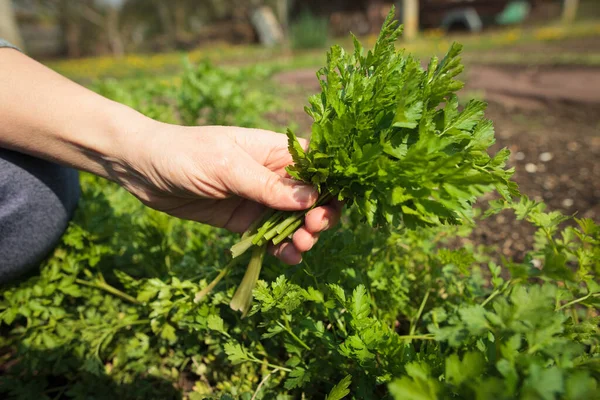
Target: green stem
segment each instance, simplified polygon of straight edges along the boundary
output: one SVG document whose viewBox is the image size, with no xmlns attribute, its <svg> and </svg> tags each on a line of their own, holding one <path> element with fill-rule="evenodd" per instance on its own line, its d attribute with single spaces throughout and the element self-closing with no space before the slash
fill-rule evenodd
<svg viewBox="0 0 600 400">
<path fill-rule="evenodd" d="M 296 335 L 293 332 L 287 320 L 285 320 L 285 326 L 278 321 L 277 322 L 278 325 L 285 330 L 303 347 L 307 350 L 311 350 L 309 346 Z"/>
<path fill-rule="evenodd" d="M 429 289 L 427 289 L 426 293 L 421 303 L 414 321 L 415 322 L 411 324 L 411 326 L 409 334 L 411 336 L 415 334 L 417 324 L 419 320 L 424 309 L 424 308 L 429 296 Z"/>
<path fill-rule="evenodd" d="M 304 217 L 309 211 L 330 201 L 334 197 L 330 192 L 324 192 L 318 199 L 312 207 L 306 210 L 291 212 L 269 210 L 256 220 L 252 224 L 243 234 L 240 241 L 230 248 L 233 258 L 238 257 L 244 253 L 254 245 L 258 246 L 262 246 L 272 240 L 278 243 L 282 241 L 300 227 Z"/>
<path fill-rule="evenodd" d="M 212 290 L 227 274 L 236 263 L 238 259 L 234 258 L 229 262 L 211 282 L 211 283 L 195 295 L 194 302 L 197 303 L 205 296 L 212 291 Z"/>
<path fill-rule="evenodd" d="M 431 335 L 427 334 L 425 335 L 402 335 L 397 337 L 404 340 L 435 340 L 435 337 L 432 333 Z"/>
<path fill-rule="evenodd" d="M 259 229 L 253 240 L 253 244 L 257 245 L 263 239 L 265 235 L 272 227 L 278 223 L 284 215 L 282 211 L 278 211 L 272 215 Z"/>
<path fill-rule="evenodd" d="M 492 300 L 503 291 L 499 289 L 497 289 L 494 291 L 482 302 L 481 307 L 484 307 Z"/>
<path fill-rule="evenodd" d="M 248 266 L 245 274 L 230 303 L 230 306 L 233 310 L 242 311 L 242 318 L 244 318 L 250 310 L 252 302 L 253 291 L 259 276 L 264 256 L 266 252 L 266 244 L 261 246 L 255 246 Z"/>
<path fill-rule="evenodd" d="M 267 366 L 275 369 L 284 371 L 289 372 L 293 371 L 292 370 L 288 368 L 281 366 L 276 365 L 266 362 L 268 363 L 264 363 L 262 360 L 258 359 L 249 359 L 249 361 L 261 364 L 263 364 L 267 365 Z"/>
<path fill-rule="evenodd" d="M 512 286 L 518 283 L 522 279 L 518 278 L 517 279 L 513 279 L 506 281 L 505 286 L 501 288 L 495 290 L 482 302 L 481 306 L 484 307 L 492 300 L 497 296 L 502 293 L 506 291 Z"/>
<path fill-rule="evenodd" d="M 268 241 L 275 237 L 284 230 L 291 224 L 295 222 L 295 221 L 304 214 L 301 212 L 294 212 L 287 217 L 282 221 L 274 227 L 269 230 L 263 237 Z"/>
<path fill-rule="evenodd" d="M 104 282 L 90 282 L 80 279 L 76 279 L 75 282 L 82 285 L 98 289 L 103 290 L 116 296 L 131 303 L 138 305 L 142 305 L 143 303 L 139 301 L 135 298 L 115 288 Z"/>
<path fill-rule="evenodd" d="M 571 301 L 556 309 L 556 311 L 559 311 L 563 309 L 568 307 L 586 300 L 591 297 L 599 297 L 600 293 L 598 292 L 591 292 L 584 296 Z"/>
<path fill-rule="evenodd" d="M 259 229 L 265 222 L 269 220 L 276 211 L 273 209 L 266 209 L 261 216 L 254 221 L 248 228 L 244 233 L 241 238 L 244 239 L 255 231 Z"/>
<path fill-rule="evenodd" d="M 255 238 L 256 236 L 257 238 L 257 234 L 253 235 L 250 235 L 244 238 L 231 247 L 230 251 L 232 256 L 234 259 L 240 256 L 244 253 L 251 247 L 255 244 L 253 242 Z"/>
<path fill-rule="evenodd" d="M 264 377 L 259 384 L 256 389 L 251 399 L 249 400 L 255 400 L 261 388 L 267 381 L 271 376 L 271 375 L 276 373 L 282 369 L 278 368 L 275 368 Z"/>
<path fill-rule="evenodd" d="M 281 242 L 296 231 L 304 222 L 303 218 L 299 218 L 299 219 L 290 225 L 282 232 L 274 238 L 273 238 L 272 242 L 275 246 Z"/>
</svg>

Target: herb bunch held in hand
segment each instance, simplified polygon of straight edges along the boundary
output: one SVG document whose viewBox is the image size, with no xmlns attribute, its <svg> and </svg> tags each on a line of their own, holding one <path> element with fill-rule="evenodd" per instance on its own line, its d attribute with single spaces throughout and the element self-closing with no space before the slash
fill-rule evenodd
<svg viewBox="0 0 600 400">
<path fill-rule="evenodd" d="M 355 206 L 370 226 L 389 227 L 405 226 L 409 228 L 442 224 L 457 224 L 471 216 L 472 205 L 478 196 L 495 189 L 505 198 L 517 194 L 516 185 L 509 181 L 513 171 L 504 169 L 509 153 L 505 148 L 492 157 L 486 152 L 494 142 L 493 124 L 484 118 L 485 102 L 471 100 L 460 112 L 456 93 L 464 85 L 454 78 L 464 70 L 459 55 L 463 46 L 454 43 L 443 60 L 433 57 L 425 70 L 417 59 L 394 48 L 401 31 L 391 9 L 373 49 L 365 53 L 359 41 L 354 37 L 354 52 L 348 53 L 338 46 L 333 46 L 328 53 L 326 66 L 316 73 L 323 91 L 310 98 L 306 112 L 313 118 L 311 142 L 307 152 L 302 148 L 295 135 L 288 129 L 289 149 L 295 163 L 286 170 L 293 178 L 315 185 L 320 193 L 317 206 L 337 198 Z M 294 212 L 270 211 L 244 233 L 240 242 L 231 248 L 234 259 L 254 246 L 249 267 L 231 302 L 231 306 L 246 315 L 251 305 L 253 289 L 258 278 L 265 249 L 269 242 L 277 244 L 289 237 L 302 225 L 306 211 Z"/>
</svg>

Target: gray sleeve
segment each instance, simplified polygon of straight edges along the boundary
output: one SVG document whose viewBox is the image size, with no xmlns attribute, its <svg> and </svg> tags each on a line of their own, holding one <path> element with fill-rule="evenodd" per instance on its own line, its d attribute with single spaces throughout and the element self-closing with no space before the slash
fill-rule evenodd
<svg viewBox="0 0 600 400">
<path fill-rule="evenodd" d="M 0 48 L 12 48 L 20 51 L 17 47 L 8 42 L 1 38 L 0 39 Z"/>
</svg>

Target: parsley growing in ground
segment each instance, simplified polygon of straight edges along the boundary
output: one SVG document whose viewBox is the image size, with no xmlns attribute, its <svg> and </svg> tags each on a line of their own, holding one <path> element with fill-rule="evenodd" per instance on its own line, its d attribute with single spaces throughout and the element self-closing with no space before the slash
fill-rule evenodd
<svg viewBox="0 0 600 400">
<path fill-rule="evenodd" d="M 120 186 L 85 173 L 81 175 L 82 199 L 74 220 L 52 255 L 30 276 L 0 287 L 0 399 L 181 399 L 192 400 L 329 399 L 437 400 L 446 399 L 511 400 L 600 400 L 600 226 L 591 219 L 568 217 L 523 197 L 519 202 L 493 201 L 484 215 L 510 212 L 535 231 L 535 243 L 521 259 L 505 259 L 498 248 L 485 246 L 471 223 L 399 229 L 375 229 L 364 223 L 358 207 L 346 208 L 342 227 L 322 233 L 319 246 L 305 255 L 302 265 L 286 268 L 274 258 L 266 258 L 261 279 L 254 290 L 255 303 L 247 319 L 228 306 L 242 271 L 233 270 L 211 294 L 198 302 L 196 293 L 207 290 L 207 278 L 229 259 L 226 251 L 239 239 L 227 231 L 172 217 L 146 207 Z M 169 87 L 154 76 L 129 82 L 115 82 L 99 87 L 109 95 L 161 120 L 184 122 L 179 95 L 193 91 L 193 79 L 181 79 L 180 86 Z M 252 70 L 239 70 L 236 80 L 248 83 L 245 92 L 209 98 L 194 113 L 214 124 L 221 115 L 211 106 L 249 100 L 253 83 L 265 90 L 264 76 Z M 247 114 L 250 108 L 233 106 L 230 119 L 246 126 L 264 126 L 261 114 Z M 215 80 L 230 80 L 229 73 L 211 72 Z M 206 65 L 184 73 L 205 73 Z M 475 223 L 481 223 L 478 210 L 473 211 Z M 263 101 L 268 93 L 254 93 Z M 255 111 L 267 109 L 266 103 Z"/>
<path fill-rule="evenodd" d="M 443 60 L 433 58 L 426 69 L 422 68 L 419 60 L 394 47 L 402 31 L 391 9 L 373 50 L 366 52 L 354 36 L 354 52 L 348 53 L 339 46 L 333 46 L 327 54 L 327 65 L 317 72 L 322 92 L 311 97 L 306 112 L 314 119 L 309 150 L 304 151 L 293 132 L 288 129 L 289 149 L 295 164 L 287 169 L 292 177 L 317 186 L 321 194 L 316 206 L 336 198 L 355 205 L 365 221 L 371 226 L 412 227 L 457 224 L 471 216 L 472 206 L 478 196 L 495 189 L 505 198 L 517 193 L 516 185 L 509 181 L 513 171 L 504 169 L 509 152 L 505 149 L 491 157 L 486 150 L 495 142 L 492 122 L 484 118 L 485 102 L 472 100 L 460 111 L 456 93 L 464 84 L 454 78 L 463 71 L 460 55 L 462 46 L 454 43 Z M 231 307 L 245 314 L 250 310 L 253 290 L 258 279 L 267 243 L 277 244 L 287 239 L 302 225 L 306 211 L 292 212 L 270 211 L 244 233 L 240 242 L 231 248 L 234 259 L 253 247 L 251 259 L 244 277 L 231 302 Z M 208 289 L 212 288 L 226 272 L 227 267 Z"/>
</svg>

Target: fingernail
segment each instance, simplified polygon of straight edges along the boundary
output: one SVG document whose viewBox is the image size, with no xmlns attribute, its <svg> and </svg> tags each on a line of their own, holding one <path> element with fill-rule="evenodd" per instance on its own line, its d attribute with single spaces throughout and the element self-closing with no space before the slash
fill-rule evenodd
<svg viewBox="0 0 600 400">
<path fill-rule="evenodd" d="M 321 230 L 327 230 L 329 228 L 330 224 L 330 223 L 329 219 L 325 218 L 324 218 L 321 224 Z"/>
<path fill-rule="evenodd" d="M 296 184 L 294 190 L 294 198 L 297 202 L 307 206 L 312 204 L 318 198 L 318 194 L 317 190 L 313 187 L 308 185 L 302 184 Z"/>
</svg>

